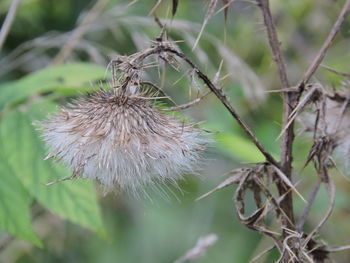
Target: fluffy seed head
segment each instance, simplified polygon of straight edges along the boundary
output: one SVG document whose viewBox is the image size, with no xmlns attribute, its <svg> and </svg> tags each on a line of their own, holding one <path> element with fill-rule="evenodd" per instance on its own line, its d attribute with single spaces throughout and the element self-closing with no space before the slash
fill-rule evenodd
<svg viewBox="0 0 350 263">
<path fill-rule="evenodd" d="M 73 176 L 94 179 L 108 187 L 116 185 L 125 190 L 137 193 L 145 184 L 169 181 L 173 182 L 185 173 L 194 172 L 201 153 L 207 141 L 203 136 L 203 132 L 192 124 L 180 121 L 174 117 L 163 113 L 148 102 L 153 98 L 136 95 L 122 95 L 114 91 L 105 91 L 101 90 L 91 95 L 80 99 L 67 107 L 61 108 L 57 114 L 50 116 L 48 121 L 40 123 L 44 138 L 50 150 L 50 157 L 55 157 L 59 159 L 73 170 Z"/>
</svg>

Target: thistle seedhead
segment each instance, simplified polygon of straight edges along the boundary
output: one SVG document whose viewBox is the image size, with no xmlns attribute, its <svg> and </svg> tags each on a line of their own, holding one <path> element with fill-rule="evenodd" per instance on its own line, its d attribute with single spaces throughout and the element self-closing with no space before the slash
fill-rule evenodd
<svg viewBox="0 0 350 263">
<path fill-rule="evenodd" d="M 50 156 L 59 159 L 73 170 L 73 177 L 81 177 L 96 180 L 108 188 L 116 185 L 127 191 L 137 194 L 142 190 L 144 185 L 151 183 L 173 182 L 186 173 L 193 173 L 196 169 L 201 153 L 208 139 L 202 137 L 203 131 L 196 128 L 194 124 L 181 121 L 172 116 L 166 114 L 148 102 L 153 98 L 138 94 L 124 94 L 114 89 L 109 91 L 101 90 L 89 96 L 81 98 L 66 107 L 61 108 L 57 114 L 50 116 L 48 120 L 40 123 L 44 139 L 48 146 L 51 153 Z"/>
</svg>

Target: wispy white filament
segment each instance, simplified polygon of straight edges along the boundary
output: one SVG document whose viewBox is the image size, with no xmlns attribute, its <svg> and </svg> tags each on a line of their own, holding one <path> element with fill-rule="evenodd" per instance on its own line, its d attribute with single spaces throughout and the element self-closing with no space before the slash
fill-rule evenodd
<svg viewBox="0 0 350 263">
<path fill-rule="evenodd" d="M 60 109 L 58 113 L 50 117 L 48 121 L 41 123 L 44 139 L 48 146 L 52 156 L 61 160 L 74 171 L 72 175 L 97 180 L 107 187 L 118 185 L 127 191 L 136 192 L 146 184 L 164 182 L 168 181 L 173 182 L 186 173 L 192 173 L 195 169 L 207 139 L 203 138 L 201 130 L 196 128 L 191 124 L 182 122 L 171 116 L 164 114 L 153 106 L 146 99 L 136 96 L 122 96 L 109 92 L 100 91 L 90 97 L 81 99 L 69 107 Z"/>
</svg>

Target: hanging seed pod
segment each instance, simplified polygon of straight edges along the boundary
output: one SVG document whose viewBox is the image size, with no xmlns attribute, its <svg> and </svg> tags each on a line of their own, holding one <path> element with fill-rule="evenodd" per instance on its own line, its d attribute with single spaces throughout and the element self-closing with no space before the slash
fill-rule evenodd
<svg viewBox="0 0 350 263">
<path fill-rule="evenodd" d="M 60 109 L 58 113 L 49 117 L 48 120 L 39 124 L 43 133 L 43 137 L 50 151 L 50 156 L 58 159 L 73 170 L 73 177 L 80 177 L 93 179 L 108 187 L 117 186 L 127 191 L 138 193 L 142 186 L 152 183 L 174 182 L 186 173 L 193 173 L 196 169 L 201 154 L 207 141 L 203 136 L 203 131 L 194 127 L 194 124 L 183 122 L 170 115 L 167 115 L 148 102 L 153 98 L 135 94 L 120 93 L 116 90 L 101 90 L 91 95 L 78 99 L 74 103 Z"/>
</svg>

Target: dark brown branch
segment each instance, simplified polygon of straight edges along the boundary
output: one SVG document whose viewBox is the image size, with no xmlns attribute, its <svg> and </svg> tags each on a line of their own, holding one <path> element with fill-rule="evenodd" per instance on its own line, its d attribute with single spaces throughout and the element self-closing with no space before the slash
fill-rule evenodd
<svg viewBox="0 0 350 263">
<path fill-rule="evenodd" d="M 275 27 L 271 13 L 268 0 L 256 0 L 258 1 L 258 5 L 261 9 L 263 15 L 264 23 L 266 27 L 268 38 L 269 44 L 272 51 L 273 59 L 275 62 L 278 70 L 279 76 L 282 86 L 285 90 L 289 88 L 289 83 L 286 71 L 286 67 L 283 58 L 282 53 L 280 49 L 280 43 L 278 39 Z"/>
<path fill-rule="evenodd" d="M 222 89 L 217 88 L 205 74 L 189 59 L 182 53 L 170 48 L 165 48 L 164 52 L 165 51 L 172 53 L 187 62 L 195 71 L 199 78 L 203 80 L 206 85 L 216 96 L 222 103 L 231 114 L 232 116 L 237 122 L 245 133 L 251 140 L 265 157 L 268 162 L 279 168 L 280 167 L 278 163 L 272 156 L 263 146 L 258 140 L 254 134 L 240 117 L 236 111 L 232 106 L 228 100 Z"/>
<path fill-rule="evenodd" d="M 267 31 L 269 45 L 271 49 L 273 58 L 276 64 L 283 90 L 289 90 L 289 84 L 285 65 L 280 48 L 280 43 L 278 39 L 275 27 L 271 13 L 268 0 L 256 0 L 262 12 L 265 26 Z M 281 169 L 286 176 L 291 180 L 292 166 L 292 149 L 294 138 L 293 123 L 291 123 L 282 136 L 281 149 Z M 289 190 L 289 187 L 280 180 L 277 185 L 280 195 L 289 192 L 281 203 L 281 206 L 283 210 L 290 219 L 290 222 L 294 222 L 292 194 Z M 294 94 L 286 91 L 283 95 L 283 127 L 287 125 L 289 117 L 293 110 L 291 106 Z M 283 225 L 288 229 L 293 229 L 293 225 L 286 220 L 284 220 Z"/>
<path fill-rule="evenodd" d="M 221 89 L 217 88 L 205 74 L 184 54 L 176 50 L 170 46 L 159 43 L 159 45 L 155 46 L 144 51 L 136 54 L 132 60 L 128 62 L 135 66 L 139 63 L 141 63 L 148 57 L 152 55 L 164 53 L 168 53 L 173 55 L 183 60 L 194 70 L 197 75 L 205 84 L 216 96 L 222 103 L 231 114 L 232 116 L 237 122 L 244 132 L 256 146 L 259 150 L 264 156 L 268 162 L 279 168 L 281 168 L 279 164 L 272 156 L 263 146 L 256 137 L 250 129 L 240 117 L 228 100 L 226 96 Z M 120 63 L 119 59 L 111 62 L 113 63 Z"/>
</svg>

